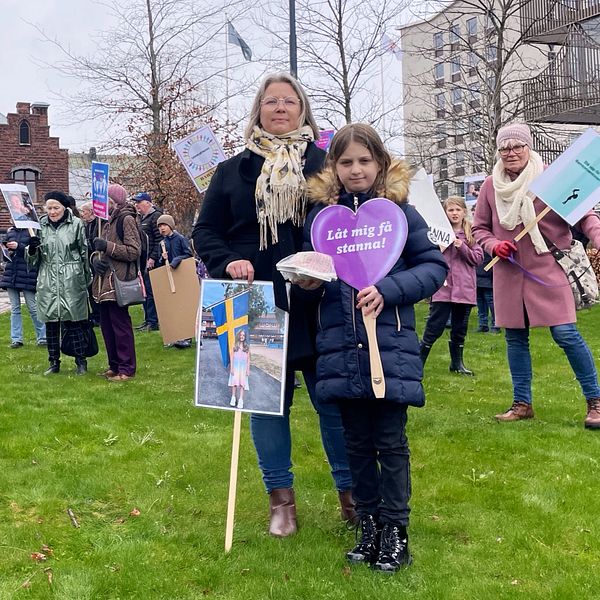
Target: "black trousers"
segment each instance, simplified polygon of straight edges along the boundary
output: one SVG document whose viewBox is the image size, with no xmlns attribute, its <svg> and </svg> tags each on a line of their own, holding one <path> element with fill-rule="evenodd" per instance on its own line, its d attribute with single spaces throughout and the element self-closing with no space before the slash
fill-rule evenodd
<svg viewBox="0 0 600 600">
<path fill-rule="evenodd" d="M 469 316 L 473 305 L 447 302 L 431 302 L 430 307 L 429 315 L 423 335 L 423 342 L 431 347 L 442 334 L 449 317 L 451 318 L 451 325 L 450 338 L 452 342 L 460 345 L 464 344 L 467 332 Z"/>
<path fill-rule="evenodd" d="M 410 469 L 410 453 L 405 430 L 407 419 L 407 406 L 399 403 L 383 400 L 340 400 L 339 404 L 344 430 L 345 445 L 352 478 L 352 491 L 359 516 L 372 515 L 382 524 L 389 523 L 408 527 L 410 509 L 409 502 L 411 492 Z"/>
<path fill-rule="evenodd" d="M 72 336 L 75 349 L 78 350 L 77 358 L 84 358 L 84 354 L 86 349 L 86 342 L 83 330 L 83 326 L 81 321 L 57 321 L 53 322 L 46 322 L 47 346 L 49 360 L 59 360 L 61 354 L 60 347 L 62 338 L 67 336 Z"/>
</svg>

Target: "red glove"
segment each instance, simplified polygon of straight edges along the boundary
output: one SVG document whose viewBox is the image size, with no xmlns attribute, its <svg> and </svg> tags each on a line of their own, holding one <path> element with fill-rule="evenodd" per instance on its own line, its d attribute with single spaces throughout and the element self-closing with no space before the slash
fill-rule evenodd
<svg viewBox="0 0 600 600">
<path fill-rule="evenodd" d="M 515 244 L 509 241 L 502 241 L 495 245 L 493 249 L 494 255 L 499 257 L 503 259 L 507 259 L 513 252 L 517 252 L 517 248 Z"/>
</svg>

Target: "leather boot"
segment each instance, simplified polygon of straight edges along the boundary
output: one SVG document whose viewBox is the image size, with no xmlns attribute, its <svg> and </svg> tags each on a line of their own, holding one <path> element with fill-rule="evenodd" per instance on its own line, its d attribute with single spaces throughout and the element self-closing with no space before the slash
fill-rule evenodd
<svg viewBox="0 0 600 600">
<path fill-rule="evenodd" d="M 49 367 L 44 373 L 44 375 L 48 375 L 52 374 L 59 373 L 60 369 L 60 360 L 54 359 L 50 359 L 49 363 L 50 363 Z"/>
<path fill-rule="evenodd" d="M 514 401 L 511 407 L 506 412 L 494 416 L 496 420 L 508 422 L 534 418 L 534 413 L 531 404 L 520 401 Z"/>
<path fill-rule="evenodd" d="M 348 523 L 355 525 L 357 524 L 359 519 L 355 509 L 355 503 L 352 494 L 351 490 L 347 490 L 338 492 L 339 500 L 340 504 L 341 518 Z"/>
<path fill-rule="evenodd" d="M 81 357 L 76 357 L 75 359 L 76 369 L 75 371 L 76 375 L 85 375 L 87 372 L 87 361 L 85 358 Z"/>
<path fill-rule="evenodd" d="M 465 375 L 473 376 L 475 374 L 466 368 L 463 363 L 463 355 L 464 345 L 449 341 L 449 348 L 451 360 L 450 366 L 449 368 L 450 372 L 454 372 Z"/>
<path fill-rule="evenodd" d="M 391 524 L 384 524 L 381 534 L 379 555 L 373 565 L 373 569 L 387 573 L 395 573 L 399 568 L 411 564 L 412 560 L 409 552 L 407 531 L 405 527 Z"/>
<path fill-rule="evenodd" d="M 423 366 L 425 365 L 427 359 L 431 349 L 431 346 L 426 344 L 422 341 L 420 343 L 420 356 Z"/>
<path fill-rule="evenodd" d="M 375 519 L 372 515 L 364 515 L 359 518 L 359 523 L 358 527 L 361 531 L 361 538 L 354 548 L 346 554 L 347 560 L 352 563 L 361 563 L 372 564 L 376 559 L 379 552 L 379 534 Z"/>
<path fill-rule="evenodd" d="M 588 412 L 584 424 L 585 428 L 594 429 L 600 429 L 600 398 L 594 398 L 587 400 Z"/>
<path fill-rule="evenodd" d="M 271 491 L 269 495 L 270 516 L 269 533 L 274 536 L 279 537 L 285 537 L 293 534 L 297 532 L 296 512 L 295 497 L 293 488 L 278 488 Z"/>
</svg>

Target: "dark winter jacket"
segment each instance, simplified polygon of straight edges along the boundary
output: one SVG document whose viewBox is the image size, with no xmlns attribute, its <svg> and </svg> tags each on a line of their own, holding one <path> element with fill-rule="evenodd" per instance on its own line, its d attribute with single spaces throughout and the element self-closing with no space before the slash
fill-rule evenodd
<svg viewBox="0 0 600 600">
<path fill-rule="evenodd" d="M 402 208 L 408 223 L 408 237 L 402 254 L 387 276 L 375 284 L 384 299 L 384 309 L 377 318 L 376 331 L 385 380 L 385 399 L 414 406 L 422 406 L 425 400 L 422 384 L 422 364 L 419 355 L 419 344 L 415 328 L 414 303 L 432 295 L 444 282 L 448 268 L 439 248 L 431 243 L 427 237 L 428 226 L 413 206 L 407 204 L 410 171 L 404 162 L 395 161 L 388 172 L 384 195 Z M 323 286 L 318 312 L 317 353 L 317 397 L 323 402 L 350 399 L 375 400 L 370 376 L 369 346 L 361 311 L 356 309 L 356 290 L 339 279 Z M 316 215 L 327 205 L 340 204 L 353 208 L 354 195 L 343 191 L 338 197 L 330 191 L 335 188 L 336 177 L 333 171 L 327 170 L 309 182 L 310 198 L 319 203 L 310 213 L 305 226 L 305 249 L 310 249 L 310 227 Z M 357 194 L 359 205 L 369 199 L 368 194 Z"/>
<path fill-rule="evenodd" d="M 165 246 L 168 256 L 169 263 L 172 268 L 177 268 L 182 260 L 193 256 L 188 241 L 183 235 L 176 231 L 172 231 L 171 235 L 162 238 L 165 244 Z M 158 262 L 158 266 L 161 266 L 165 264 L 161 251 L 160 257 Z"/>
<path fill-rule="evenodd" d="M 493 289 L 493 268 L 485 272 L 485 268 L 493 258 L 489 254 L 484 252 L 484 259 L 482 263 L 477 266 L 476 273 L 476 282 L 477 288 L 484 288 Z"/>
<path fill-rule="evenodd" d="M 288 361 L 298 368 L 310 367 L 314 356 L 314 327 L 316 306 L 301 302 L 294 291 L 288 305 L 284 280 L 274 266 L 278 261 L 300 250 L 302 246 L 302 228 L 287 222 L 278 226 L 278 244 L 269 243 L 265 250 L 259 251 L 259 226 L 256 213 L 255 190 L 257 180 L 265 159 L 247 149 L 230 159 L 219 164 L 204 198 L 200 214 L 192 235 L 195 249 L 205 264 L 211 277 L 230 279 L 225 269 L 230 262 L 243 259 L 250 261 L 255 269 L 255 280 L 273 281 L 276 306 L 290 312 L 289 327 Z M 326 154 L 311 142 L 305 151 L 303 174 L 307 177 L 321 169 Z"/>
<path fill-rule="evenodd" d="M 157 221 L 160 216 L 162 216 L 163 212 L 155 207 L 151 211 L 144 216 L 138 215 L 139 222 L 142 229 L 146 234 L 148 238 L 147 258 L 154 260 L 155 264 L 158 263 L 161 254 L 160 243 L 162 236 L 158 228 Z M 142 265 L 142 268 L 145 269 L 146 265 Z"/>
<path fill-rule="evenodd" d="M 30 236 L 27 229 L 23 229 L 11 228 L 8 232 L 6 238 L 6 242 L 16 241 L 19 245 L 16 249 L 7 251 L 10 260 L 6 262 L 4 273 L 0 282 L 0 288 L 5 289 L 9 288 L 36 292 L 37 270 L 35 267 L 28 268 L 25 258 L 25 249 L 29 242 Z"/>
</svg>

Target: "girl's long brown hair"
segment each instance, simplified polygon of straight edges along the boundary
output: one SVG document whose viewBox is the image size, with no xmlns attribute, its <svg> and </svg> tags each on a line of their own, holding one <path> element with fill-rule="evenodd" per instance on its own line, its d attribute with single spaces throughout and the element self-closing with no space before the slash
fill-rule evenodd
<svg viewBox="0 0 600 600">
<path fill-rule="evenodd" d="M 461 226 L 465 235 L 467 242 L 468 246 L 472 247 L 475 242 L 475 240 L 472 233 L 471 224 L 468 218 L 468 209 L 465 202 L 464 198 L 457 196 L 450 196 L 443 202 L 443 206 L 444 210 L 450 205 L 455 205 L 464 210 L 464 215 Z"/>
</svg>

